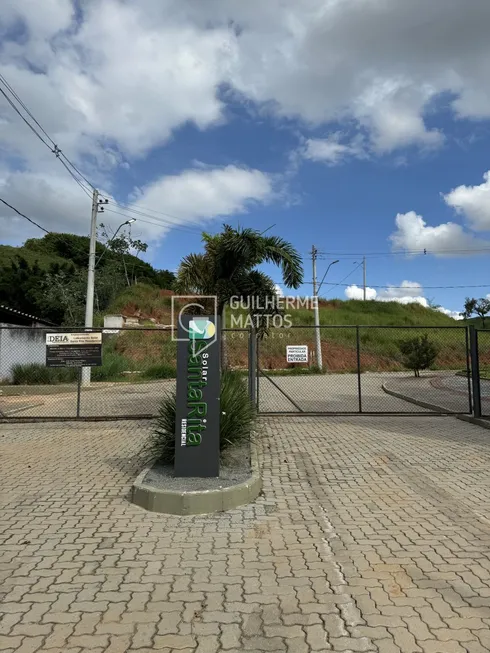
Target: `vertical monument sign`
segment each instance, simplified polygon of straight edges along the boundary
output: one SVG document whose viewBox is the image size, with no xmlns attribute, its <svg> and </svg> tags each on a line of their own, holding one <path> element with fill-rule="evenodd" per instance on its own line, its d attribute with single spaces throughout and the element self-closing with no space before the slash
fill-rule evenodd
<svg viewBox="0 0 490 653">
<path fill-rule="evenodd" d="M 180 315 L 178 328 L 175 457 L 175 475 L 179 477 L 219 477 L 220 382 L 220 331 L 219 316 L 202 316 Z"/>
</svg>

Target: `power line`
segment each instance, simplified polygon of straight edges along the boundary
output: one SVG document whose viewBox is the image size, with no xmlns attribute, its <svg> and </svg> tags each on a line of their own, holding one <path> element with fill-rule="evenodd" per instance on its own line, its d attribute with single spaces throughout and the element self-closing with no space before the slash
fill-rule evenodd
<svg viewBox="0 0 490 653">
<path fill-rule="evenodd" d="M 348 278 L 355 272 L 364 264 L 362 262 L 358 265 L 350 272 L 338 283 L 326 282 L 326 285 L 330 285 L 332 286 L 328 292 L 326 294 L 334 289 L 334 287 L 341 286 L 343 281 L 344 281 Z"/>
<path fill-rule="evenodd" d="M 39 224 L 21 212 L 17 209 L 1 198 L 0 197 L 0 201 L 20 216 L 24 218 L 37 227 L 46 233 L 49 234 L 50 232 Z"/>
<path fill-rule="evenodd" d="M 481 288 L 490 288 L 490 284 L 464 285 L 433 286 L 421 283 L 420 286 L 420 290 L 433 289 L 458 289 Z M 377 289 L 402 289 L 408 291 L 414 288 L 411 287 L 403 286 L 396 286 L 388 284 L 386 285 L 369 285 L 368 288 Z M 356 268 L 338 283 L 326 282 L 326 285 L 330 285 L 333 287 L 341 286 L 342 287 L 351 287 L 352 284 L 347 284 L 341 283 L 360 267 L 362 264 L 361 262 Z M 279 285 L 284 285 L 284 281 L 277 281 L 273 282 Z M 303 284 L 313 284 L 309 281 L 304 281 Z"/>
<path fill-rule="evenodd" d="M 352 258 L 357 258 L 361 256 L 366 256 L 366 258 L 378 258 L 395 256 L 418 255 L 427 255 L 431 254 L 433 255 L 449 253 L 490 253 L 490 246 L 483 248 L 450 248 L 431 250 L 428 248 L 398 251 L 386 252 L 358 253 L 322 252 L 322 256 L 329 257 Z"/>
<path fill-rule="evenodd" d="M 175 225 L 175 223 L 171 220 L 166 220 L 163 218 L 159 218 L 158 215 L 162 215 L 172 219 L 180 221 L 182 218 L 165 212 L 138 205 L 136 207 L 131 205 L 116 201 L 113 199 L 109 198 L 112 202 L 122 209 L 154 220 L 159 220 L 166 224 Z M 184 228 L 195 233 L 202 234 L 201 230 L 186 226 L 180 223 L 180 228 Z M 156 216 L 147 214 L 148 211 L 158 214 Z"/>
<path fill-rule="evenodd" d="M 202 235 L 202 231 L 201 230 L 189 228 L 183 225 L 177 225 L 172 222 L 163 220 L 158 218 L 136 210 L 132 210 L 124 207 L 123 210 L 128 211 L 130 215 L 109 208 L 104 210 L 104 212 L 110 212 L 127 218 L 131 217 L 131 213 L 141 216 L 152 218 L 152 221 L 146 220 L 138 216 L 137 221 L 162 227 L 167 227 L 185 232 L 185 233 Z M 120 207 L 120 205 L 116 202 L 116 206 Z"/>
<path fill-rule="evenodd" d="M 96 189 L 93 185 L 62 151 L 48 133 L 42 126 L 3 75 L 0 73 L 0 82 L 5 88 L 0 87 L 0 92 L 5 98 L 9 104 L 31 130 L 40 140 L 61 162 L 75 180 L 80 184 L 73 171 L 92 189 Z M 5 92 L 4 88 L 6 89 L 29 117 L 47 138 L 49 142 L 49 144 L 19 109 L 9 95 Z M 71 171 L 68 166 L 72 169 Z"/>
</svg>

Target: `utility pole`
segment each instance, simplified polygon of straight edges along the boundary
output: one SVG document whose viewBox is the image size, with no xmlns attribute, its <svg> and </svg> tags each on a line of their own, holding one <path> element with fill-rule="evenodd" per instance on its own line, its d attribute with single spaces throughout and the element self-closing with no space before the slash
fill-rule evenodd
<svg viewBox="0 0 490 653">
<path fill-rule="evenodd" d="M 366 300 L 366 274 L 366 258 L 364 255 L 363 260 L 363 298 L 365 302 Z"/>
<path fill-rule="evenodd" d="M 86 302 L 85 319 L 85 327 L 92 328 L 93 323 L 94 290 L 95 272 L 96 240 L 98 205 L 98 192 L 95 188 L 93 192 L 91 217 L 90 236 L 88 269 L 87 284 Z M 82 370 L 82 386 L 89 386 L 91 379 L 91 367 L 84 367 Z"/>
<path fill-rule="evenodd" d="M 315 332 L 316 354 L 316 361 L 318 369 L 322 372 L 323 366 L 321 344 L 320 321 L 317 288 L 317 270 L 316 266 L 317 256 L 317 249 L 313 244 L 312 249 L 313 294 L 314 302 L 314 316 Z"/>
</svg>

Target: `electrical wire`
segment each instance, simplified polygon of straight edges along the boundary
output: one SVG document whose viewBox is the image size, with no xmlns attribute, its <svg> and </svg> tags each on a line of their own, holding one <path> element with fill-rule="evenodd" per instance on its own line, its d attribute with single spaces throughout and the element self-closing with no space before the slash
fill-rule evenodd
<svg viewBox="0 0 490 653">
<path fill-rule="evenodd" d="M 175 220 L 181 220 L 182 218 L 177 216 L 153 209 L 138 205 L 137 208 L 131 205 L 116 201 L 111 198 L 107 198 L 120 208 L 124 210 L 156 220 L 160 220 L 163 224 L 176 225 L 172 220 L 166 220 L 163 218 L 159 218 L 158 215 L 162 215 Z M 192 232 L 201 234 L 202 230 L 192 228 L 181 224 L 179 228 L 184 228 Z M 157 214 L 156 216 L 147 214 L 147 212 L 152 212 Z"/>
<path fill-rule="evenodd" d="M 39 224 L 21 212 L 17 209 L 1 198 L 0 197 L 0 201 L 20 216 L 24 218 L 37 227 L 46 233 L 49 234 L 50 232 Z"/>
<path fill-rule="evenodd" d="M 430 255 L 460 253 L 465 254 L 490 253 L 490 247 L 474 248 L 470 249 L 466 248 L 449 248 L 434 250 L 430 250 L 429 248 L 398 251 L 387 252 L 359 253 L 341 253 L 325 252 L 320 260 L 327 260 L 331 257 L 345 258 L 357 258 L 361 257 L 372 258 L 379 258 L 395 256 L 420 255 Z"/>
<path fill-rule="evenodd" d="M 0 84 L 5 88 L 0 88 L 0 92 L 5 98 L 9 104 L 31 130 L 40 140 L 62 163 L 72 176 L 76 179 L 74 173 L 67 167 L 70 166 L 75 173 L 93 190 L 96 190 L 93 185 L 62 151 L 48 133 L 42 126 L 3 75 L 0 73 Z M 29 117 L 47 138 L 49 142 L 49 144 L 19 109 L 9 96 L 4 89 L 8 91 Z"/>
<path fill-rule="evenodd" d="M 169 221 L 159 220 L 154 216 L 149 216 L 148 214 L 137 211 L 132 211 L 129 209 L 123 209 L 129 212 L 129 214 L 120 212 L 110 208 L 104 208 L 104 213 L 108 212 L 116 214 L 126 218 L 131 218 L 133 213 L 139 216 L 149 217 L 153 221 L 146 220 L 138 217 L 136 221 L 162 227 L 168 227 L 171 229 L 175 229 L 189 234 L 198 235 L 202 234 L 201 230 L 189 228 L 183 225 L 177 225 Z M 121 205 L 116 203 L 117 207 Z"/>
<path fill-rule="evenodd" d="M 332 286 L 329 290 L 325 295 L 325 296 L 330 292 L 336 287 L 342 285 L 344 281 L 348 278 L 355 272 L 364 264 L 362 262 L 358 265 L 345 276 L 340 282 L 336 283 L 323 282 L 327 285 L 331 285 Z"/>
</svg>

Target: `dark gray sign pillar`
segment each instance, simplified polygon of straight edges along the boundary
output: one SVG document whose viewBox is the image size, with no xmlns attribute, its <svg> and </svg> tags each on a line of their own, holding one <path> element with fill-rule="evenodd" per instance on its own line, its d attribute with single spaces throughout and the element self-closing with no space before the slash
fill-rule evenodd
<svg viewBox="0 0 490 653">
<path fill-rule="evenodd" d="M 178 328 L 177 360 L 176 430 L 175 438 L 175 475 L 179 477 L 219 477 L 220 382 L 220 327 L 219 318 L 215 316 L 197 316 L 183 315 Z"/>
</svg>

